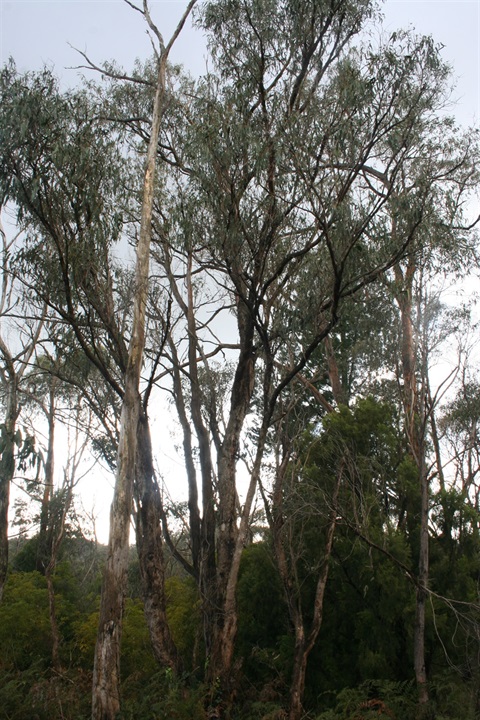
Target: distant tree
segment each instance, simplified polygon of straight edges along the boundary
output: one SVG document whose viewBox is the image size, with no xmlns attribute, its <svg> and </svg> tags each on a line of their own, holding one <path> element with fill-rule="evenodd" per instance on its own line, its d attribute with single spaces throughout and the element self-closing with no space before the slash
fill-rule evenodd
<svg viewBox="0 0 480 720">
<path fill-rule="evenodd" d="M 23 453 L 24 461 L 28 463 L 28 457 L 34 450 L 29 437 L 22 437 L 22 433 L 17 423 L 21 409 L 21 384 L 28 372 L 29 364 L 42 332 L 45 318 L 45 312 L 37 319 L 28 317 L 28 306 L 22 300 L 21 289 L 16 282 L 11 261 L 15 251 L 15 244 L 20 233 L 14 234 L 13 238 L 9 238 L 3 223 L 0 223 L 1 253 L 1 279 L 0 316 L 2 320 L 2 331 L 0 335 L 0 388 L 3 411 L 3 421 L 0 426 L 0 602 L 2 597 L 8 564 L 8 518 L 10 491 L 11 484 L 14 477 L 19 453 Z M 2 203 L 0 211 L 4 211 L 5 190 L 0 188 Z"/>
</svg>

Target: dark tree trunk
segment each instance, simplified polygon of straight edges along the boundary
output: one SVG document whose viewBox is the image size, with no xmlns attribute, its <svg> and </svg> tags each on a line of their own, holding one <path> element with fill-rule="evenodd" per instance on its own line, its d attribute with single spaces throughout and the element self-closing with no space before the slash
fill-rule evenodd
<svg viewBox="0 0 480 720">
<path fill-rule="evenodd" d="M 136 472 L 135 497 L 136 503 L 136 536 L 144 599 L 144 610 L 154 654 L 160 665 L 169 667 L 176 672 L 180 671 L 180 661 L 169 628 L 166 615 L 165 574 L 163 545 L 161 524 L 162 514 L 161 498 L 154 472 L 149 424 L 147 416 L 141 413 L 138 429 L 138 456 Z"/>
<path fill-rule="evenodd" d="M 129 556 L 130 519 L 132 511 L 133 491 L 136 457 L 136 446 L 141 400 L 134 387 L 129 386 L 126 391 L 123 403 L 116 481 L 111 512 L 108 552 L 102 587 L 99 623 L 94 663 L 92 705 L 92 720 L 115 720 L 120 710 L 120 649 Z"/>
<path fill-rule="evenodd" d="M 229 420 L 223 444 L 219 455 L 218 470 L 218 488 L 219 504 L 217 536 L 216 612 L 211 654 L 209 659 L 208 678 L 210 685 L 217 686 L 220 680 L 226 692 L 230 692 L 232 663 L 236 630 L 236 612 L 235 603 L 232 597 L 232 585 L 235 581 L 232 572 L 238 535 L 236 503 L 237 499 L 236 486 L 236 468 L 241 432 L 252 395 L 254 378 L 254 354 L 251 347 L 241 354 L 232 390 L 232 397 Z"/>
<path fill-rule="evenodd" d="M 2 598 L 8 567 L 8 519 L 10 488 L 15 473 L 15 442 L 16 422 L 18 413 L 16 380 L 15 376 L 8 382 L 5 419 L 1 431 L 0 439 L 2 444 L 0 462 L 0 602 Z"/>
<path fill-rule="evenodd" d="M 48 437 L 47 454 L 45 464 L 45 481 L 42 499 L 36 563 L 36 570 L 45 575 L 48 564 L 50 563 L 52 539 L 51 534 L 49 535 L 50 503 L 53 496 L 54 480 L 54 452 L 55 430 L 55 396 L 54 381 L 52 378 L 49 396 L 49 402 L 47 415 L 48 431 Z"/>
</svg>

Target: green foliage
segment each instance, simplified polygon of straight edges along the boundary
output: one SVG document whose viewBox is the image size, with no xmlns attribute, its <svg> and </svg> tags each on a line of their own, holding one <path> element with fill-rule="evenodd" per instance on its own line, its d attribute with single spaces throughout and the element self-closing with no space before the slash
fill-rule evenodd
<svg viewBox="0 0 480 720">
<path fill-rule="evenodd" d="M 196 586 L 191 578 L 181 578 L 177 576 L 171 576 L 166 581 L 167 616 L 171 632 L 178 651 L 183 660 L 185 668 L 189 671 L 194 671 L 193 663 L 199 661 L 197 643 L 201 624 L 200 603 Z"/>
<path fill-rule="evenodd" d="M 415 720 L 417 707 L 416 700 L 416 691 L 414 685 L 411 681 L 402 681 L 368 680 L 355 688 L 345 688 L 337 695 L 335 708 L 315 716 L 315 720 L 361 720 L 368 718 L 398 718 L 402 720 Z"/>
<path fill-rule="evenodd" d="M 161 670 L 151 675 L 148 680 L 139 680 L 134 676 L 130 678 L 124 683 L 125 699 L 121 716 L 121 720 L 136 720 L 140 718 L 144 720 L 207 720 L 207 714 L 204 707 L 205 697 L 205 688 L 201 685 L 190 684 L 188 675 L 177 679 L 167 670 Z"/>
<path fill-rule="evenodd" d="M 45 670 L 41 664 L 35 664 L 21 672 L 0 670 L 0 720 L 52 720 L 52 718 L 62 718 L 62 720 L 86 720 L 90 714 L 92 673 L 86 673 L 77 669 L 65 671 L 60 675 L 51 673 Z"/>
<path fill-rule="evenodd" d="M 14 570 L 24 572 L 30 572 L 35 570 L 38 550 L 38 536 L 34 536 L 34 537 L 26 539 L 11 558 L 11 563 Z"/>
<path fill-rule="evenodd" d="M 121 666 L 122 676 L 124 679 L 133 676 L 139 678 L 147 678 L 155 671 L 156 665 L 151 647 L 149 635 L 144 614 L 143 605 L 139 599 L 135 600 L 127 599 L 125 607 L 124 620 L 122 639 Z"/>
<path fill-rule="evenodd" d="M 47 666 L 49 662 L 49 651 L 51 647 L 51 637 L 48 607 L 48 596 L 45 579 L 38 572 L 16 572 L 9 575 L 0 609 L 0 663 L 3 668 L 27 669 L 34 664 Z"/>
<path fill-rule="evenodd" d="M 242 669 L 249 681 L 257 686 L 262 683 L 274 680 L 277 685 L 284 683 L 289 671 L 291 647 L 284 641 L 289 629 L 288 617 L 279 576 L 274 564 L 271 551 L 267 544 L 259 543 L 248 547 L 243 552 L 237 589 L 237 599 L 239 614 L 239 622 L 237 644 L 237 655 L 243 659 Z"/>
</svg>

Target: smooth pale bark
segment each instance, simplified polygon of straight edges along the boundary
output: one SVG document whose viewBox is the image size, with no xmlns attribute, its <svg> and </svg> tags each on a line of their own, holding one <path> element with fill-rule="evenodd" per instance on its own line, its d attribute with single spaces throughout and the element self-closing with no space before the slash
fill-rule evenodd
<svg viewBox="0 0 480 720">
<path fill-rule="evenodd" d="M 425 709 L 429 702 L 428 682 L 425 661 L 425 610 L 429 573 L 429 546 L 428 525 L 429 503 L 429 484 L 425 458 L 425 432 L 424 421 L 425 411 L 424 402 L 421 398 L 416 376 L 416 351 L 413 318 L 412 298 L 414 277 L 417 269 L 413 253 L 407 260 L 405 272 L 399 266 L 395 267 L 396 282 L 401 291 L 396 294 L 396 300 L 400 311 L 401 321 L 401 351 L 405 426 L 410 453 L 417 469 L 420 494 L 420 524 L 414 638 L 414 668 L 418 694 L 420 717 L 424 714 Z"/>
<path fill-rule="evenodd" d="M 148 288 L 151 228 L 157 140 L 159 132 L 165 82 L 165 57 L 160 63 L 151 134 L 147 155 L 144 185 L 140 234 L 136 250 L 135 289 L 132 334 L 128 355 L 117 458 L 117 468 L 114 495 L 111 512 L 108 553 L 102 588 L 99 623 L 94 664 L 92 706 L 92 720 L 113 720 L 120 711 L 120 659 L 121 637 L 129 553 L 130 518 L 132 512 L 133 490 L 137 452 L 137 438 L 141 407 L 141 400 L 139 389 L 145 339 L 145 316 Z"/>
</svg>

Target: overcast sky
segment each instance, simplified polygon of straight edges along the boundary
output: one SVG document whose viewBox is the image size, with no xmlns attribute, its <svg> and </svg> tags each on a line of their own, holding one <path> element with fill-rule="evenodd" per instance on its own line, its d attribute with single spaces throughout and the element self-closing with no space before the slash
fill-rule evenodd
<svg viewBox="0 0 480 720">
<path fill-rule="evenodd" d="M 85 51 L 96 62 L 115 59 L 126 69 L 130 69 L 136 57 L 145 58 L 150 54 L 151 48 L 142 17 L 121 0 L 0 0 L 0 60 L 4 63 L 11 54 L 20 70 L 41 68 L 44 63 L 53 66 L 65 84 L 74 84 L 76 76 L 75 71 L 65 69 L 79 64 L 80 59 L 70 45 Z M 458 81 L 458 115 L 462 122 L 469 124 L 480 118 L 480 0 L 388 0 L 382 4 L 387 32 L 403 27 L 413 26 L 419 32 L 432 35 L 437 41 L 445 45 L 444 56 L 452 65 Z M 172 54 L 172 60 L 183 63 L 193 73 L 200 73 L 205 66 L 205 45 L 202 37 L 190 27 L 181 36 Z M 167 40 L 187 4 L 183 0 L 151 0 L 150 5 L 153 18 Z"/>
</svg>

